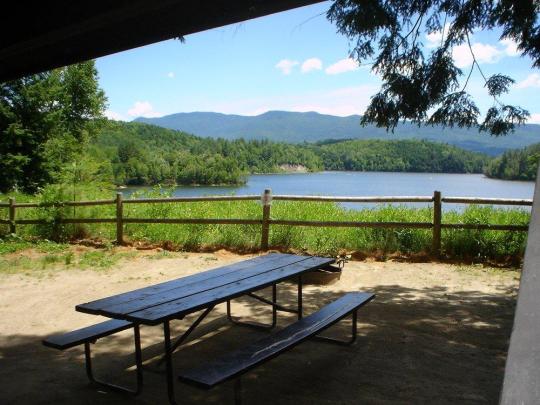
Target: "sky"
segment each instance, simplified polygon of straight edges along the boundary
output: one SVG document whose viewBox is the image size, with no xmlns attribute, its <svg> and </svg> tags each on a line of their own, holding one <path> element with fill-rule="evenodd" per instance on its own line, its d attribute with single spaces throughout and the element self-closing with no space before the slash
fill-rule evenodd
<svg viewBox="0 0 540 405">
<path fill-rule="evenodd" d="M 360 66 L 349 57 L 350 44 L 347 38 L 337 33 L 336 27 L 326 19 L 325 15 L 330 3 L 326 2 L 186 36 L 184 41 L 170 40 L 99 58 L 96 62 L 100 77 L 100 84 L 107 94 L 109 104 L 106 114 L 109 118 L 128 121 L 140 116 L 156 117 L 179 112 L 206 111 L 245 115 L 257 115 L 271 110 L 310 111 L 341 116 L 363 113 L 371 98 L 378 91 L 381 81 L 367 66 Z M 520 56 L 512 42 L 499 40 L 500 32 L 475 32 L 472 38 L 472 47 L 482 68 L 487 75 L 498 73 L 506 74 L 516 81 L 509 93 L 501 98 L 505 103 L 522 106 L 531 113 L 530 123 L 540 123 L 540 71 L 533 68 L 530 58 Z M 480 73 L 474 72 L 467 88 L 483 113 L 494 103 L 486 92 Z M 453 55 L 457 66 L 468 72 L 472 61 L 468 46 L 454 48 Z M 441 40 L 441 33 L 433 33 L 422 37 L 427 51 Z"/>
</svg>

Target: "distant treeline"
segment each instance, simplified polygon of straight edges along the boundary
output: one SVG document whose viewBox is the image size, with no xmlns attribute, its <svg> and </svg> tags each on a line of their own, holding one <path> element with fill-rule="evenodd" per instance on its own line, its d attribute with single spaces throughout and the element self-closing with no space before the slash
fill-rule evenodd
<svg viewBox="0 0 540 405">
<path fill-rule="evenodd" d="M 349 140 L 351 141 L 320 143 L 317 152 L 322 159 L 325 170 L 376 171 L 409 172 L 458 173 L 481 173 L 484 165 L 489 161 L 489 156 L 469 151 L 450 145 L 420 140 L 400 140 L 394 141 L 372 140 Z"/>
<path fill-rule="evenodd" d="M 314 144 L 291 144 L 257 140 L 231 140 L 203 138 L 182 132 L 140 123 L 107 122 L 90 146 L 90 154 L 94 160 L 100 162 L 100 171 L 106 179 L 117 184 L 136 185 L 171 184 L 195 184 L 210 185 L 243 183 L 249 173 L 273 173 L 283 171 L 282 166 L 303 166 L 308 171 L 331 170 L 435 172 L 462 173 L 480 173 L 485 163 L 489 160 L 487 156 L 444 144 L 414 140 L 390 141 L 370 140 L 330 141 Z"/>
<path fill-rule="evenodd" d="M 500 156 L 490 161 L 485 167 L 484 173 L 490 177 L 508 180 L 535 180 L 538 168 L 538 164 L 540 157 L 540 143 L 529 146 L 526 148 L 506 151 Z"/>
</svg>

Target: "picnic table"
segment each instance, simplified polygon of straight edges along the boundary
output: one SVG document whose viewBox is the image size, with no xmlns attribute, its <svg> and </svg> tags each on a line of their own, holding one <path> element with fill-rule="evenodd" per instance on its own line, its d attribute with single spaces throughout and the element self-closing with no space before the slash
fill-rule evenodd
<svg viewBox="0 0 540 405">
<path fill-rule="evenodd" d="M 84 342 L 86 356 L 88 377 L 93 381 L 106 387 L 137 394 L 142 390 L 142 365 L 139 330 L 139 325 L 163 325 L 163 360 L 166 366 L 166 377 L 168 398 L 171 403 L 175 403 L 174 382 L 172 354 L 188 337 L 217 304 L 226 303 L 228 319 L 233 322 L 256 327 L 273 328 L 276 324 L 278 311 L 297 313 L 298 321 L 303 319 L 302 288 L 302 275 L 307 272 L 327 267 L 335 261 L 331 258 L 273 253 L 154 285 L 77 305 L 75 310 L 85 313 L 105 316 L 112 320 L 94 326 L 47 339 L 44 343 L 48 346 L 64 349 Z M 137 390 L 132 390 L 96 380 L 93 376 L 91 366 L 90 343 L 101 337 L 130 327 L 134 327 L 135 351 L 137 370 Z M 361 305 L 369 300 L 374 296 L 366 294 L 359 299 L 349 299 L 317 317 L 324 318 L 322 324 L 320 319 L 309 319 L 295 328 L 305 330 L 302 335 L 295 331 L 295 339 L 280 349 L 283 350 L 313 335 L 321 329 L 336 322 L 348 313 L 353 313 L 353 338 L 356 331 L 356 310 Z M 231 300 L 246 295 L 272 306 L 272 322 L 268 325 L 264 325 L 236 320 L 232 315 Z M 289 279 L 297 280 L 297 308 L 284 307 L 277 302 L 276 284 Z M 203 312 L 174 343 L 171 338 L 170 321 L 180 320 L 191 314 L 199 311 Z M 196 373 L 185 376 L 184 381 L 193 380 L 209 387 L 240 374 L 243 370 L 223 370 L 221 374 L 211 381 L 199 381 Z M 254 293 L 266 287 L 272 287 L 272 299 L 267 299 Z M 257 360 L 248 355 L 246 369 L 266 360 L 264 356 Z M 234 357 L 233 361 L 237 363 L 239 359 Z M 268 354 L 274 356 L 274 351 Z"/>
</svg>

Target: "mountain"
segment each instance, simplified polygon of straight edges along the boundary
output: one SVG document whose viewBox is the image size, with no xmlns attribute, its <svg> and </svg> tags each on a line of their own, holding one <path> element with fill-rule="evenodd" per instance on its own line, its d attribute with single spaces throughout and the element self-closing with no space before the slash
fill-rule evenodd
<svg viewBox="0 0 540 405">
<path fill-rule="evenodd" d="M 206 112 L 177 113 L 157 118 L 147 118 L 139 117 L 135 121 L 147 123 L 171 129 L 179 130 L 205 137 L 232 139 L 265 139 L 295 143 L 309 142 L 313 143 L 331 139 L 379 139 L 388 140 L 423 139 L 451 144 L 468 150 L 485 153 L 494 156 L 498 155 L 509 149 L 522 148 L 540 141 L 540 125 L 530 124 L 519 127 L 514 134 L 501 137 L 494 137 L 476 130 L 460 128 L 421 127 L 408 123 L 400 124 L 392 134 L 383 129 L 372 126 L 360 127 L 360 116 L 356 115 L 341 117 L 310 112 L 270 111 L 256 116 L 245 116 Z"/>
</svg>

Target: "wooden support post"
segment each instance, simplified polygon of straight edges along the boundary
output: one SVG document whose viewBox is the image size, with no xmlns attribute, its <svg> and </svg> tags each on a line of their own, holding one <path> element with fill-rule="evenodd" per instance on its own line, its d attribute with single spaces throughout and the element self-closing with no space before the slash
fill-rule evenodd
<svg viewBox="0 0 540 405">
<path fill-rule="evenodd" d="M 263 212 L 262 225 L 261 246 L 261 250 L 265 251 L 268 250 L 269 235 L 269 231 L 270 223 L 269 224 L 271 205 L 271 189 L 265 189 L 262 196 Z"/>
<path fill-rule="evenodd" d="M 16 225 L 15 221 L 16 219 L 16 215 L 15 198 L 9 198 L 9 222 L 10 220 L 9 229 L 9 233 L 11 234 L 15 234 L 16 232 Z"/>
<path fill-rule="evenodd" d="M 116 230 L 117 238 L 117 244 L 121 246 L 124 242 L 123 235 L 123 196 L 121 192 L 118 192 L 116 196 L 116 218 L 117 232 Z"/>
<path fill-rule="evenodd" d="M 441 255 L 441 232 L 442 212 L 442 208 L 441 191 L 434 191 L 433 200 L 433 231 L 432 248 L 432 252 L 438 259 Z"/>
</svg>

